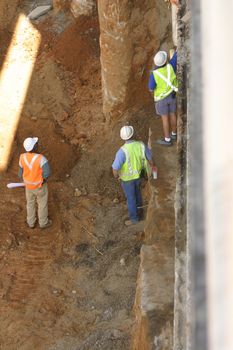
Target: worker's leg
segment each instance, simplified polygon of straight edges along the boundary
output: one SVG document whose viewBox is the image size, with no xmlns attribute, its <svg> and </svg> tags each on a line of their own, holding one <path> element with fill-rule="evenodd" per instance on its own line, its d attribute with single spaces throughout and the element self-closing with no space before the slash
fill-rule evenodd
<svg viewBox="0 0 233 350">
<path fill-rule="evenodd" d="M 169 116 L 167 115 L 163 115 L 161 116 L 162 120 L 164 135 L 164 137 L 170 139 L 170 133 L 169 120 Z"/>
<path fill-rule="evenodd" d="M 142 201 L 141 188 L 141 180 L 139 179 L 137 180 L 135 180 L 135 191 L 136 199 L 137 211 L 138 219 L 142 219 L 143 215 Z"/>
<path fill-rule="evenodd" d="M 170 113 L 170 117 L 171 129 L 175 134 L 177 130 L 177 122 L 176 113 Z"/>
<path fill-rule="evenodd" d="M 176 135 L 177 131 L 177 121 L 176 114 L 174 113 L 170 113 L 170 119 L 171 129 L 173 134 Z"/>
<path fill-rule="evenodd" d="M 31 190 L 26 188 L 25 193 L 26 193 L 27 209 L 27 220 L 28 226 L 32 228 L 35 226 L 36 218 L 36 208 L 35 203 L 36 205 L 36 196 L 34 192 L 34 190 Z"/>
<path fill-rule="evenodd" d="M 170 100 L 169 107 L 170 122 L 171 128 L 171 136 L 173 140 L 176 140 L 177 129 L 177 125 L 176 108 L 176 98 L 175 93 Z"/>
<path fill-rule="evenodd" d="M 40 227 L 44 227 L 48 222 L 48 189 L 47 184 L 43 184 L 43 186 L 37 189 L 37 195 L 38 211 L 39 225 Z"/>
<path fill-rule="evenodd" d="M 135 180 L 131 180 L 133 181 L 121 181 L 122 185 L 125 195 L 127 199 L 127 204 L 129 215 L 129 217 L 132 222 L 136 222 L 138 221 L 137 208 L 136 198 L 135 187 Z"/>
<path fill-rule="evenodd" d="M 166 146 L 171 146 L 172 144 L 170 133 L 169 116 L 169 101 L 170 97 L 169 96 L 157 102 L 156 103 L 156 112 L 161 116 L 162 120 L 162 121 L 164 136 L 162 139 L 158 139 L 157 142 L 158 144 Z"/>
</svg>

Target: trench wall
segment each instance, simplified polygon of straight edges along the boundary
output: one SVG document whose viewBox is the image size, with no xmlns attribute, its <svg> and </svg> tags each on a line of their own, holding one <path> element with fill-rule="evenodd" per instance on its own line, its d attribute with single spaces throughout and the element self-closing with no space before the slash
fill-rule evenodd
<svg viewBox="0 0 233 350">
<path fill-rule="evenodd" d="M 159 173 L 158 180 L 150 180 L 149 184 L 150 190 L 150 199 L 147 213 L 145 229 L 145 237 L 141 251 L 141 256 L 140 267 L 138 275 L 135 303 L 134 309 L 135 313 L 135 325 L 133 333 L 133 350 L 170 350 L 173 348 L 174 290 L 174 252 L 175 222 L 174 201 L 176 177 L 176 153 L 174 148 L 171 157 L 167 157 L 162 151 L 156 158 L 157 164 L 159 167 Z M 169 180 L 167 174 L 167 168 L 170 169 L 169 174 Z M 163 157 L 166 157 L 166 168 L 164 161 Z M 152 133 L 151 138 L 155 138 Z"/>
<path fill-rule="evenodd" d="M 187 126 L 187 116 L 189 112 L 188 101 L 189 97 L 190 65 L 190 18 L 191 16 L 189 0 L 180 1 L 180 6 L 178 14 L 178 48 L 179 52 L 178 59 L 178 68 L 177 75 L 179 83 L 179 90 L 177 107 L 178 119 L 178 141 L 177 145 L 178 157 L 178 169 L 176 189 L 175 208 L 175 223 L 176 227 L 175 242 L 175 273 L 174 296 L 174 350 L 186 350 L 190 349 L 191 329 L 191 316 L 192 312 L 191 297 L 191 243 L 191 238 L 187 234 L 187 229 L 188 225 L 187 218 L 188 205 L 187 204 L 188 182 L 188 159 L 189 155 L 188 151 L 189 129 Z"/>
<path fill-rule="evenodd" d="M 160 200 L 156 188 L 156 184 L 151 183 L 151 198 L 147 218 L 147 222 L 145 230 L 146 240 L 141 252 L 141 264 L 138 278 L 137 293 L 135 303 L 136 325 L 134 332 L 133 350 L 186 350 L 191 349 L 192 329 L 192 318 L 193 306 L 191 302 L 192 281 L 191 250 L 191 237 L 187 236 L 187 181 L 189 128 L 187 128 L 187 116 L 190 107 L 188 107 L 190 72 L 190 42 L 189 44 L 191 14 L 189 1 L 181 1 L 178 13 L 178 72 L 179 90 L 177 102 L 178 128 L 177 157 L 177 175 L 175 187 L 174 208 L 170 202 L 170 210 L 174 210 L 174 221 L 169 226 L 174 228 L 174 241 L 172 245 L 167 244 L 167 239 L 172 233 L 166 237 L 168 232 L 164 231 L 162 237 L 157 226 L 158 217 L 165 215 L 169 208 L 164 212 L 158 204 Z"/>
</svg>

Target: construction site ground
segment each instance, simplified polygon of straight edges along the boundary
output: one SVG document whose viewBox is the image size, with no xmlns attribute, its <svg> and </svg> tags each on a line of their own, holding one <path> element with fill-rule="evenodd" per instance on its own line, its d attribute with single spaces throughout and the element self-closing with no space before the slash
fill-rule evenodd
<svg viewBox="0 0 233 350">
<path fill-rule="evenodd" d="M 150 126 L 153 133 L 152 141 L 155 161 L 158 167 L 159 176 L 165 180 L 158 181 L 157 206 L 166 208 L 166 215 L 155 217 L 157 227 L 162 231 L 168 231 L 166 224 L 174 223 L 173 201 L 176 171 L 176 147 L 164 148 L 155 145 L 155 139 L 162 135 L 161 120 L 155 117 L 153 102 L 147 107 L 128 111 L 123 120 L 106 121 L 102 111 L 102 101 L 99 50 L 99 32 L 97 18 L 83 18 L 77 22 L 67 13 L 55 14 L 51 13 L 32 23 L 41 35 L 41 42 L 14 141 L 7 171 L 0 174 L 0 273 L 0 350 L 105 350 L 130 349 L 134 319 L 133 308 L 140 257 L 140 251 L 144 236 L 144 220 L 138 225 L 128 228 L 123 224 L 127 216 L 127 208 L 120 184 L 112 177 L 111 166 L 115 153 L 122 143 L 119 137 L 119 130 L 125 121 L 133 125 L 138 139 L 147 140 Z M 27 136 L 39 136 L 40 151 L 50 160 L 52 175 L 49 181 L 49 215 L 53 222 L 52 227 L 44 231 L 39 228 L 29 229 L 26 224 L 26 210 L 24 189 L 20 188 L 8 190 L 6 183 L 20 181 L 17 177 L 19 156 L 23 151 L 22 142 Z M 2 42 L 3 48 L 0 55 L 2 70 L 6 62 L 6 54 L 10 43 L 14 45 L 14 25 L 4 33 Z M 144 219 L 150 196 L 149 184 L 143 180 Z M 21 0 L 19 12 L 26 13 L 29 9 L 29 2 Z M 170 250 L 173 246 L 173 238 L 171 233 L 167 242 Z M 28 52 L 30 56 L 30 42 L 26 41 Z"/>
</svg>

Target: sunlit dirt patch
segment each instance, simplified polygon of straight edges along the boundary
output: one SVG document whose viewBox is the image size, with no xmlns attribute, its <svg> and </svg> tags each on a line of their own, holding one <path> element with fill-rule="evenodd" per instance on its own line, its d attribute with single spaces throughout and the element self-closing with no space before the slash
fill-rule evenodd
<svg viewBox="0 0 233 350">
<path fill-rule="evenodd" d="M 18 19 L 12 39 L 11 43 L 4 61 L 0 76 L 0 171 L 4 171 L 8 165 L 9 157 L 12 145 L 20 117 L 23 107 L 34 66 L 41 38 L 39 33 L 32 25 L 25 15 L 21 14 Z"/>
</svg>

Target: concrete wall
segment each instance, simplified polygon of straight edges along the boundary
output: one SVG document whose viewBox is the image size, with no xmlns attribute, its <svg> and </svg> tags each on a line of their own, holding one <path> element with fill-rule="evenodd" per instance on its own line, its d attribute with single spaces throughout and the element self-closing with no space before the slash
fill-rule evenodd
<svg viewBox="0 0 233 350">
<path fill-rule="evenodd" d="M 159 152 L 154 142 L 155 136 L 153 133 L 150 135 L 153 154 L 156 154 L 156 162 L 159 168 L 158 179 L 149 181 L 150 195 L 150 200 L 146 218 L 145 235 L 141 252 L 141 257 L 140 268 L 138 276 L 136 296 L 134 311 L 135 309 L 136 320 L 133 335 L 133 350 L 171 350 L 173 346 L 174 290 L 174 247 L 175 225 L 174 200 L 176 180 L 177 176 L 175 145 L 171 156 L 166 155 L 167 149 L 163 149 Z M 154 130 L 156 134 L 158 125 Z M 164 162 L 164 157 L 166 157 L 166 162 Z"/>
<path fill-rule="evenodd" d="M 194 278 L 194 303 L 195 309 L 193 349 L 199 349 L 224 350 L 233 349 L 233 334 L 232 330 L 233 318 L 233 289 L 232 268 L 233 264 L 232 243 L 232 234 L 233 188 L 232 184 L 233 168 L 233 148 L 231 144 L 233 123 L 232 114 L 232 80 L 233 76 L 232 55 L 233 50 L 232 35 L 232 2 L 222 3 L 216 0 L 194 1 L 193 8 L 193 29 L 192 47 L 193 65 L 192 70 L 193 74 L 192 83 L 196 94 L 192 93 L 192 110 L 191 117 L 193 121 L 192 136 L 194 148 L 190 156 L 196 160 L 191 162 L 193 171 L 191 177 L 193 190 L 196 194 L 192 201 L 194 209 L 193 216 L 195 223 L 191 228 L 190 232 L 193 236 L 193 248 L 194 256 L 193 260 Z M 221 67 L 221 72 L 217 79 L 217 89 L 211 78 L 216 75 L 218 65 Z M 198 171 L 194 168 L 198 166 Z M 194 177 L 198 178 L 195 182 Z"/>
<path fill-rule="evenodd" d="M 177 144 L 178 152 L 178 173 L 176 189 L 175 208 L 176 233 L 175 238 L 175 274 L 174 297 L 174 350 L 190 350 L 189 337 L 190 329 L 189 316 L 190 300 L 190 264 L 190 237 L 187 236 L 187 216 L 188 206 L 187 202 L 188 188 L 188 154 L 187 150 L 189 129 L 187 129 L 187 98 L 189 87 L 190 65 L 190 48 L 189 27 L 190 23 L 184 23 L 181 19 L 189 11 L 188 2 L 184 1 L 180 3 L 178 14 L 178 69 L 177 73 L 179 84 L 179 90 L 177 102 L 178 126 L 178 140 Z"/>
</svg>

